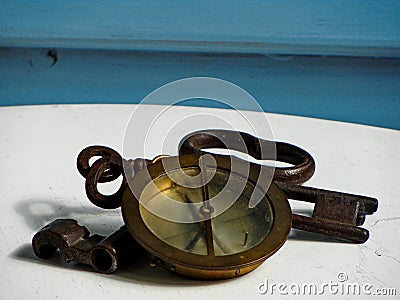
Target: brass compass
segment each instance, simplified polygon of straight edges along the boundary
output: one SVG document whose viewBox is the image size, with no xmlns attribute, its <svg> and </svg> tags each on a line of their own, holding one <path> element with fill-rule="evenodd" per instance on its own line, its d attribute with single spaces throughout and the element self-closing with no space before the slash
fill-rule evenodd
<svg viewBox="0 0 400 300">
<path fill-rule="evenodd" d="M 230 157 L 216 156 L 217 166 L 215 175 L 206 186 L 195 188 L 188 188 L 177 185 L 166 172 L 163 166 L 163 161 L 172 158 L 164 158 L 148 166 L 147 170 L 151 176 L 151 181 L 145 172 L 140 172 L 133 177 L 132 184 L 141 190 L 140 199 L 136 199 L 131 190 L 126 187 L 122 199 L 122 213 L 126 226 L 136 241 L 154 257 L 154 261 L 167 269 L 187 276 L 204 279 L 217 279 L 233 277 L 247 273 L 258 266 L 281 247 L 288 236 L 291 226 L 291 212 L 289 204 L 283 192 L 274 183 L 265 191 L 257 191 L 264 195 L 259 203 L 254 208 L 248 208 L 250 199 L 257 188 L 256 184 L 260 170 L 256 165 L 252 165 L 248 176 L 239 172 L 231 173 Z M 154 206 L 161 210 L 171 198 L 176 201 L 189 204 L 190 213 L 193 217 L 193 223 L 180 223 L 164 219 L 149 211 L 146 207 Z M 236 201 L 225 212 L 213 217 L 214 206 L 207 204 L 208 197 L 213 197 L 223 189 L 230 176 L 233 188 L 224 193 L 224 197 L 233 197 L 240 194 Z M 181 169 L 173 170 L 174 178 L 185 175 L 194 176 L 200 174 L 199 159 L 196 155 L 182 155 L 180 159 Z M 240 181 L 245 181 L 244 191 L 235 191 L 234 186 L 241 186 Z M 197 218 L 207 214 L 209 218 L 201 222 L 196 222 Z"/>
</svg>

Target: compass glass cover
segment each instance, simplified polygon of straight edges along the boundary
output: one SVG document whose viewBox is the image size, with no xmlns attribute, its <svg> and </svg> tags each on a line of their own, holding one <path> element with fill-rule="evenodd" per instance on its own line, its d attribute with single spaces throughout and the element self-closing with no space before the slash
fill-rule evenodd
<svg viewBox="0 0 400 300">
<path fill-rule="evenodd" d="M 160 175 L 145 187 L 140 197 L 140 202 L 147 204 L 139 206 L 140 214 L 145 224 L 154 235 L 166 243 L 174 247 L 194 254 L 222 256 L 239 253 L 252 248 L 265 239 L 273 226 L 273 213 L 267 195 L 262 194 L 262 200 L 254 207 L 249 209 L 249 202 L 254 192 L 260 192 L 256 186 L 241 175 L 233 173 L 220 169 L 212 170 L 206 169 L 206 172 L 216 172 L 205 187 L 189 188 L 175 183 L 172 178 L 176 181 L 183 182 L 192 176 L 199 175 L 200 171 L 198 167 L 186 167 L 188 168 L 174 170 Z M 193 218 L 193 222 L 181 223 L 162 218 L 152 213 L 152 207 L 159 209 L 169 209 L 168 204 L 171 199 L 178 202 L 189 204 L 190 208 L 190 213 Z M 204 188 L 207 189 L 208 198 L 212 198 L 218 195 L 223 203 L 225 199 L 229 201 L 238 198 L 230 207 L 221 213 L 216 215 L 211 214 L 211 219 L 198 222 L 196 217 L 209 211 L 213 212 L 213 207 L 207 206 L 205 210 L 203 203 L 204 199 Z M 229 188 L 224 189 L 229 179 Z M 182 213 L 189 213 L 185 209 Z M 182 180 L 175 180 L 177 178 Z"/>
</svg>

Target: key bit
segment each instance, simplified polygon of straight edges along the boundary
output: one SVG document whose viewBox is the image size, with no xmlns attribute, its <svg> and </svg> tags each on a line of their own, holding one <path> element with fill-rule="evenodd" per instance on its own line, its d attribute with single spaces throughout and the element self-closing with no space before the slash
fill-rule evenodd
<svg viewBox="0 0 400 300">
<path fill-rule="evenodd" d="M 76 220 L 70 219 L 58 219 L 43 227 L 40 231 L 36 233 L 32 240 L 33 252 L 40 258 L 48 259 L 58 249 L 62 252 L 63 259 L 67 262 L 73 261 L 91 266 L 98 272 L 107 274 L 115 272 L 119 266 L 127 261 L 129 257 L 133 257 L 133 254 L 141 249 L 137 243 L 132 237 L 124 225 L 122 227 L 107 237 L 95 234 L 91 235 L 86 227 L 79 225 Z"/>
<path fill-rule="evenodd" d="M 298 229 L 314 232 L 348 240 L 357 243 L 363 243 L 367 241 L 369 237 L 369 232 L 365 228 L 358 227 L 364 223 L 366 215 L 372 214 L 377 211 L 378 205 L 377 199 L 369 197 L 314 188 L 296 185 L 278 183 L 281 188 L 282 188 L 289 199 L 304 201 L 315 204 L 313 214 L 311 218 L 295 214 L 293 214 L 292 227 Z"/>
</svg>

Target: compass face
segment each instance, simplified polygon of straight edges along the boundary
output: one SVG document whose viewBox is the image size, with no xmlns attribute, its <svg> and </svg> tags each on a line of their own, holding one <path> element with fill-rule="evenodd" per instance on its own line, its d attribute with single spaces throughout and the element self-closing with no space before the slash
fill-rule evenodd
<svg viewBox="0 0 400 300">
<path fill-rule="evenodd" d="M 138 243 L 151 254 L 152 261 L 167 269 L 185 276 L 206 280 L 229 278 L 245 274 L 256 268 L 284 244 L 291 228 L 291 210 L 285 194 L 273 182 L 266 191 L 256 184 L 261 175 L 259 166 L 253 165 L 248 166 L 237 161 L 239 168 L 232 171 L 232 163 L 229 157 L 215 157 L 216 164 L 213 168 L 205 166 L 200 174 L 199 156 L 187 154 L 179 156 L 180 168 L 165 170 L 164 164 L 173 161 L 173 157 L 160 159 L 136 174 L 128 185 L 135 187 L 135 193 L 128 186 L 124 191 L 122 203 L 122 213 L 127 228 Z M 261 200 L 255 207 L 249 208 L 249 202 L 254 195 Z M 161 217 L 160 212 L 177 216 L 176 220 Z M 201 183 L 196 185 L 186 184 L 196 177 Z"/>
<path fill-rule="evenodd" d="M 211 180 L 205 187 L 208 193 L 208 197 L 211 199 L 223 191 L 223 195 L 219 196 L 218 201 L 237 199 L 227 210 L 216 216 L 210 215 L 210 220 L 196 222 L 203 213 L 205 207 L 202 188 L 190 188 L 176 184 L 172 179 L 181 182 L 190 176 L 195 176 L 199 174 L 199 169 L 195 167 L 188 167 L 160 175 L 145 187 L 141 195 L 140 202 L 146 203 L 146 207 L 140 204 L 140 213 L 144 222 L 153 234 L 166 243 L 181 250 L 201 255 L 207 255 L 211 253 L 209 247 L 215 256 L 220 256 L 238 253 L 252 248 L 261 242 L 269 234 L 273 221 L 272 209 L 266 196 L 255 208 L 249 208 L 250 198 L 256 188 L 253 184 L 239 175 L 230 173 L 224 170 L 216 170 L 215 174 Z M 168 204 L 171 200 L 187 204 L 194 221 L 190 223 L 180 223 L 164 219 L 150 212 L 155 205 L 159 209 L 168 209 Z M 209 225 L 212 242 L 212 248 L 207 245 L 207 222 L 211 223 Z M 230 189 L 223 190 L 228 180 L 231 180 Z M 215 211 L 211 203 L 206 209 Z M 187 208 L 181 213 L 188 213 Z M 211 173 L 211 169 L 206 171 Z"/>
</svg>

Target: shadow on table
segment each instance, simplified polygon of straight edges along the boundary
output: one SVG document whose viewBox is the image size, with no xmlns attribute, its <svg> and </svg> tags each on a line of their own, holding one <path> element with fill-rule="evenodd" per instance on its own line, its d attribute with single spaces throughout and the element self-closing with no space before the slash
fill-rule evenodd
<svg viewBox="0 0 400 300">
<path fill-rule="evenodd" d="M 36 232 L 49 223 L 56 219 L 65 218 L 77 219 L 80 224 L 88 227 L 90 232 L 106 236 L 110 234 L 121 226 L 123 223 L 121 214 L 119 210 L 104 210 L 96 207 L 76 206 L 68 206 L 53 200 L 43 200 L 29 199 L 20 202 L 15 205 L 15 209 L 25 220 L 28 226 Z M 194 286 L 224 283 L 229 280 L 215 281 L 201 281 L 185 278 L 171 272 L 167 271 L 160 267 L 150 267 L 148 261 L 147 255 L 143 252 L 139 251 L 134 259 L 128 264 L 119 268 L 117 272 L 111 275 L 98 274 L 98 276 L 106 276 L 112 280 L 120 280 L 128 282 L 138 282 L 153 285 L 184 286 Z M 9 255 L 14 259 L 28 261 L 35 264 L 51 266 L 60 269 L 70 269 L 88 272 L 94 272 L 91 267 L 79 264 L 73 262 L 67 263 L 63 260 L 58 250 L 51 258 L 45 260 L 37 258 L 33 252 L 31 244 L 28 243 L 21 246 Z M 314 233 L 292 229 L 288 239 L 295 240 L 319 242 L 343 242 L 337 239 Z M 296 213 L 301 213 L 307 215 L 309 211 L 296 211 Z"/>
<path fill-rule="evenodd" d="M 122 217 L 119 210 L 110 210 L 106 211 L 95 207 L 88 207 L 60 206 L 60 202 L 56 202 L 53 200 L 43 200 L 29 199 L 15 204 L 15 209 L 25 220 L 28 226 L 36 232 L 49 223 L 56 219 L 65 218 L 70 218 L 77 219 L 80 224 L 88 227 L 89 231 L 93 234 L 109 235 L 123 224 Z M 150 267 L 146 253 L 143 251 L 139 251 L 130 263 L 118 268 L 118 271 L 110 275 L 100 274 L 97 276 L 105 276 L 111 280 L 117 280 L 135 283 L 154 285 L 183 286 L 191 286 L 212 285 L 222 284 L 233 279 L 214 281 L 203 281 L 186 278 L 165 270 L 161 267 Z M 61 252 L 57 251 L 53 256 L 45 260 L 37 258 L 34 253 L 30 243 L 26 243 L 15 250 L 9 256 L 14 259 L 26 261 L 44 266 L 50 266 L 60 269 L 64 269 L 77 270 L 85 272 L 95 272 L 91 267 L 73 262 L 67 263 L 62 259 Z M 34 206 L 39 206 L 43 209 L 35 209 Z"/>
<path fill-rule="evenodd" d="M 329 236 L 321 234 L 292 228 L 288 238 L 290 240 L 308 241 L 315 242 L 319 242 L 340 243 L 349 243 L 342 239 Z M 312 217 L 313 211 L 312 209 L 303 209 L 295 208 L 291 210 L 293 214 L 297 214 L 302 215 L 308 217 Z"/>
<path fill-rule="evenodd" d="M 162 285 L 179 287 L 186 286 L 203 286 L 212 284 L 214 285 L 221 284 L 234 279 L 214 281 L 203 281 L 186 278 L 165 270 L 160 267 L 149 267 L 147 256 L 145 253 L 139 253 L 130 263 L 118 268 L 118 269 L 115 273 L 107 275 L 98 273 L 96 276 L 101 276 L 106 277 L 111 280 L 116 280 L 133 283 L 162 286 Z M 67 263 L 63 260 L 59 251 L 56 252 L 53 256 L 46 260 L 37 258 L 33 252 L 31 245 L 27 243 L 21 246 L 11 253 L 9 257 L 19 260 L 28 261 L 28 262 L 43 266 L 50 266 L 60 270 L 68 270 L 94 273 L 94 271 L 91 267 L 73 262 Z"/>
</svg>

